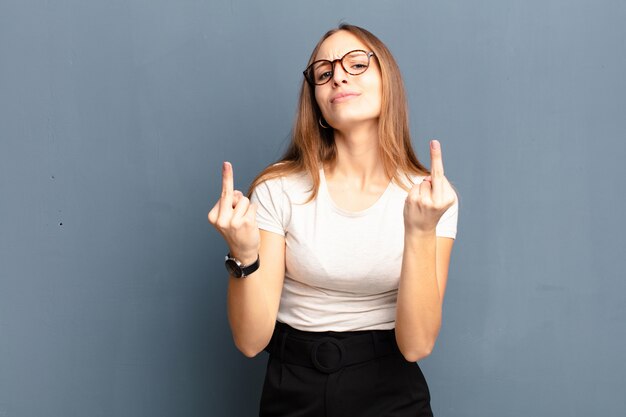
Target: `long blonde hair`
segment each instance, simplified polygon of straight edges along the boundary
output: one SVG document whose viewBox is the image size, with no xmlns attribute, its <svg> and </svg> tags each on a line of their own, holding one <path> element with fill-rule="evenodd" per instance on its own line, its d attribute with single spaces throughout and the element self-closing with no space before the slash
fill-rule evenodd
<svg viewBox="0 0 626 417">
<path fill-rule="evenodd" d="M 315 47 L 306 66 L 313 62 L 322 43 L 329 37 L 339 31 L 345 31 L 354 35 L 374 53 L 380 67 L 382 80 L 382 96 L 378 130 L 380 151 L 386 175 L 394 182 L 407 191 L 409 190 L 400 177 L 401 172 L 411 184 L 409 174 L 429 175 L 430 171 L 420 163 L 413 150 L 411 142 L 408 119 L 408 109 L 403 81 L 397 64 L 390 51 L 375 35 L 360 27 L 342 23 L 338 28 L 331 30 L 324 34 Z M 301 85 L 298 108 L 292 133 L 292 140 L 287 150 L 277 162 L 264 169 L 253 181 L 248 192 L 248 198 L 256 186 L 266 180 L 295 173 L 308 172 L 313 182 L 311 194 L 306 202 L 313 200 L 317 195 L 320 182 L 319 171 L 323 164 L 336 162 L 337 150 L 334 139 L 333 129 L 323 129 L 318 120 L 322 115 L 314 94 L 314 88 L 304 78 Z"/>
</svg>

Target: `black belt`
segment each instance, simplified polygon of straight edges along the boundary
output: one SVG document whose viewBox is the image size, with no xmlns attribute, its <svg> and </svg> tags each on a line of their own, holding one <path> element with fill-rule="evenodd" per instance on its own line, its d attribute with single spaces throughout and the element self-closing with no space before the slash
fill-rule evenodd
<svg viewBox="0 0 626 417">
<path fill-rule="evenodd" d="M 277 322 L 272 338 L 265 350 L 281 359 L 285 363 L 314 368 L 324 373 L 333 373 L 345 367 L 400 352 L 395 340 L 395 330 L 376 330 L 352 332 L 307 332 L 295 329 L 281 322 Z"/>
</svg>

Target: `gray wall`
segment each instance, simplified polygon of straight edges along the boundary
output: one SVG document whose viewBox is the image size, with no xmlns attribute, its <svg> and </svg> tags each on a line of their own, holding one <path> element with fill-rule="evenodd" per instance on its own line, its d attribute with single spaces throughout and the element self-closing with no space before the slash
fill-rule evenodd
<svg viewBox="0 0 626 417">
<path fill-rule="evenodd" d="M 319 36 L 342 19 L 369 28 L 391 47 L 403 71 L 410 99 L 412 129 L 417 153 L 428 164 L 428 139 L 437 137 L 443 145 L 446 174 L 460 190 L 460 222 L 449 278 L 444 324 L 435 352 L 421 363 L 431 386 L 434 410 L 439 417 L 566 416 L 625 415 L 626 282 L 624 278 L 624 158 L 626 154 L 626 3 L 617 1 L 550 0 L 516 1 L 253 1 L 1 0 L 0 11 L 0 417 L 143 416 L 255 416 L 267 356 L 248 360 L 233 347 L 225 311 L 226 276 L 222 264 L 226 246 L 206 220 L 207 211 L 219 197 L 221 160 L 233 161 L 237 187 L 245 189 L 254 175 L 280 155 L 287 142 L 303 66 Z"/>
</svg>

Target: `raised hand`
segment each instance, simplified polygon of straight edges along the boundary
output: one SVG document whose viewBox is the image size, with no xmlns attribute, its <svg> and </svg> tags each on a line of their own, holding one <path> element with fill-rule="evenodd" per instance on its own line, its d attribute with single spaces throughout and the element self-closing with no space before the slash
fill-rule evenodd
<svg viewBox="0 0 626 417">
<path fill-rule="evenodd" d="M 431 175 L 423 179 L 421 183 L 414 185 L 410 191 L 405 201 L 404 211 L 405 233 L 434 232 L 438 221 L 446 210 L 456 202 L 456 194 L 444 174 L 441 148 L 440 143 L 436 140 L 432 140 L 430 145 L 431 161 Z"/>
<path fill-rule="evenodd" d="M 253 203 L 238 190 L 234 190 L 233 169 L 229 162 L 224 162 L 222 172 L 222 192 L 220 198 L 208 214 L 209 223 L 213 225 L 224 238 L 229 246 L 230 253 L 244 264 L 252 263 L 257 259 L 260 243 L 260 233 L 256 223 L 256 213 L 257 205 Z"/>
</svg>

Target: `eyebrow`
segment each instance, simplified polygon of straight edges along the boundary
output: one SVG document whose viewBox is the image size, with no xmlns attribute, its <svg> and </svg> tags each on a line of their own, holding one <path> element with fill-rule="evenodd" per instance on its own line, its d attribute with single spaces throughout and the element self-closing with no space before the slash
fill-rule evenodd
<svg viewBox="0 0 626 417">
<path fill-rule="evenodd" d="M 318 58 L 316 57 L 313 62 L 322 61 L 322 60 L 325 61 L 332 61 L 336 59 L 340 59 L 342 57 L 332 58 L 334 59 L 324 58 Z"/>
<path fill-rule="evenodd" d="M 340 59 L 348 53 L 354 51 L 358 50 L 362 50 L 367 51 L 367 49 L 365 48 L 360 47 L 356 47 L 348 50 L 342 54 L 331 59 L 327 58 L 318 58 L 316 57 L 313 62 L 320 61 L 320 60 L 331 61 Z"/>
</svg>

